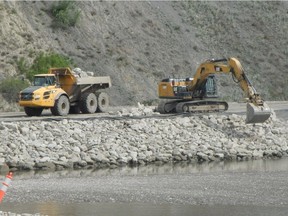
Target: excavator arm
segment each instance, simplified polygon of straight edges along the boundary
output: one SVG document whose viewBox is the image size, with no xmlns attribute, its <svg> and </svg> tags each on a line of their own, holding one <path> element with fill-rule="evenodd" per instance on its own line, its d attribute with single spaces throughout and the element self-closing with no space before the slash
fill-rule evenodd
<svg viewBox="0 0 288 216">
<path fill-rule="evenodd" d="M 263 122 L 267 120 L 271 115 L 271 111 L 267 104 L 265 103 L 252 85 L 247 76 L 245 75 L 244 70 L 240 62 L 235 58 L 229 58 L 227 59 L 209 60 L 203 63 L 199 66 L 193 79 L 187 87 L 188 91 L 192 92 L 196 90 L 206 81 L 207 77 L 212 74 L 225 73 L 231 73 L 234 79 L 240 86 L 240 87 L 248 97 L 247 109 L 246 114 L 246 123 L 254 123 Z"/>
</svg>

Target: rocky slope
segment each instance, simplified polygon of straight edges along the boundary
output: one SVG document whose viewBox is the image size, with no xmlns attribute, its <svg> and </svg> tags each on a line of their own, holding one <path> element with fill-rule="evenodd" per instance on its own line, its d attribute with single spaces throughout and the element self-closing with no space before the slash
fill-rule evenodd
<svg viewBox="0 0 288 216">
<path fill-rule="evenodd" d="M 139 105 L 139 107 L 111 114 L 111 118 L 88 120 L 71 120 L 63 119 L 59 121 L 37 121 L 1 122 L 0 126 L 1 144 L 0 149 L 1 167 L 4 171 L 8 166 L 12 170 L 48 169 L 85 168 L 93 168 L 107 166 L 112 167 L 156 163 L 167 163 L 183 161 L 194 162 L 229 160 L 243 160 L 280 157 L 287 156 L 288 150 L 287 121 L 279 121 L 274 114 L 266 123 L 253 125 L 246 125 L 243 117 L 234 114 L 230 115 L 194 115 L 165 117 L 153 112 L 152 108 Z"/>
<path fill-rule="evenodd" d="M 111 75 L 114 87 L 109 91 L 114 105 L 124 105 L 157 100 L 157 81 L 168 76 L 183 77 L 191 77 L 201 62 L 210 58 L 219 58 L 232 56 L 240 59 L 247 71 L 248 76 L 266 100 L 287 100 L 287 54 L 288 6 L 287 2 L 263 2 L 259 1 L 251 2 L 246 1 L 242 2 L 173 2 L 167 1 L 117 2 L 77 1 L 77 6 L 81 11 L 81 17 L 76 26 L 65 29 L 55 29 L 51 27 L 52 19 L 49 10 L 54 1 L 1 1 L 0 6 L 0 36 L 1 40 L 0 71 L 0 79 L 18 73 L 16 63 L 22 56 L 30 63 L 39 51 L 53 51 L 71 57 L 77 66 L 87 71 L 93 71 L 98 75 Z M 231 78 L 219 76 L 219 88 L 223 97 L 233 100 L 240 100 L 242 94 L 240 90 L 236 88 Z"/>
</svg>

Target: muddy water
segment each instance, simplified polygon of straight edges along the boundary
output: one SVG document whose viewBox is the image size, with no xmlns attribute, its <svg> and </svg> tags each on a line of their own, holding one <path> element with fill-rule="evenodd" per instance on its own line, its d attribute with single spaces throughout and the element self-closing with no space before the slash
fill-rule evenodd
<svg viewBox="0 0 288 216">
<path fill-rule="evenodd" d="M 16 212 L 21 213 L 25 212 L 34 213 L 40 212 L 43 214 L 47 214 L 53 216 L 79 216 L 83 215 L 100 216 L 191 216 L 229 216 L 271 216 L 275 215 L 280 216 L 288 216 L 288 207 L 280 207 L 246 206 L 228 206 L 222 205 L 211 206 L 205 205 L 201 206 L 183 205 L 164 204 L 134 203 L 96 203 L 66 204 L 66 205 L 54 203 L 39 204 L 33 203 L 24 206 L 22 205 L 7 205 L 10 209 L 12 208 L 14 213 Z"/>
<path fill-rule="evenodd" d="M 34 174 L 35 178 L 32 182 L 42 194 L 27 202 L 21 200 L 27 191 L 21 189 L 21 185 L 26 185 L 29 179 L 33 179 L 33 175 L 27 177 L 26 173 L 22 179 L 20 175 L 15 180 L 14 189 L 9 189 L 14 194 L 18 193 L 19 197 L 7 194 L 7 198 L 0 205 L 0 210 L 6 212 L 23 213 L 62 216 L 91 216 L 107 216 L 132 216 L 136 215 L 143 216 L 159 216 L 190 215 L 203 216 L 207 215 L 220 216 L 225 215 L 242 216 L 257 215 L 262 216 L 279 215 L 288 216 L 288 158 L 277 160 L 262 160 L 254 161 L 210 163 L 187 165 L 180 164 L 176 166 L 168 165 L 144 167 L 129 169 L 125 168 L 112 170 L 86 171 L 77 176 L 77 170 L 70 173 L 56 173 L 44 178 L 43 188 L 50 183 L 52 188 L 55 180 L 60 176 L 67 185 L 67 191 L 59 189 L 57 198 L 46 199 L 44 195 L 51 196 L 48 192 L 43 193 L 41 184 L 38 185 L 38 181 L 43 181 L 38 174 Z M 93 184 L 93 179 L 97 179 L 102 184 L 101 189 L 96 189 L 95 193 L 107 194 L 108 199 L 97 200 L 89 199 L 89 191 L 85 190 L 81 191 L 87 195 L 86 199 L 76 201 L 68 196 L 61 197 L 61 193 L 72 193 L 80 185 L 69 183 L 79 181 L 83 174 L 91 183 L 91 191 L 98 185 Z M 134 178 L 138 178 L 137 187 L 141 184 L 146 185 L 143 189 L 145 197 L 140 198 L 134 197 L 144 194 L 139 194 L 135 184 Z M 115 196 L 115 190 L 120 193 L 120 197 Z M 167 196 L 172 197 L 170 202 Z M 105 182 L 111 186 L 105 186 Z M 120 190 L 123 184 L 124 189 Z M 52 190 L 52 194 L 57 192 Z M 93 175 L 92 179 L 88 177 Z"/>
</svg>

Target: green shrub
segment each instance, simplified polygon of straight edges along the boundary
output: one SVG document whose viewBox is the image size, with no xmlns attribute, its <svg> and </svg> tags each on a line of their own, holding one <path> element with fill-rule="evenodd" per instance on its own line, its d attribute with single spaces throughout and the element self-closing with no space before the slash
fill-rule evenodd
<svg viewBox="0 0 288 216">
<path fill-rule="evenodd" d="M 25 88 L 29 86 L 29 82 L 23 79 L 13 77 L 9 77 L 1 81 L 0 87 L 0 91 L 3 97 L 9 102 L 15 102 L 17 101 L 19 92 Z"/>
<path fill-rule="evenodd" d="M 27 74 L 27 73 L 29 69 L 29 67 L 27 61 L 23 58 L 25 57 L 21 57 L 20 60 L 16 61 L 18 72 L 18 73 L 23 74 Z"/>
<path fill-rule="evenodd" d="M 66 28 L 71 26 L 75 26 L 78 21 L 79 20 L 81 11 L 80 10 L 76 8 L 76 5 L 74 1 L 60 1 L 56 4 L 53 4 L 51 8 L 51 13 L 54 19 L 53 22 L 52 27 L 59 28 Z"/>
<path fill-rule="evenodd" d="M 26 70 L 26 77 L 30 80 L 32 80 L 34 75 L 36 74 L 47 73 L 49 68 L 56 67 L 69 67 L 73 64 L 71 59 L 68 58 L 62 55 L 54 53 L 47 53 L 49 54 L 40 53 L 34 60 L 32 65 Z"/>
</svg>

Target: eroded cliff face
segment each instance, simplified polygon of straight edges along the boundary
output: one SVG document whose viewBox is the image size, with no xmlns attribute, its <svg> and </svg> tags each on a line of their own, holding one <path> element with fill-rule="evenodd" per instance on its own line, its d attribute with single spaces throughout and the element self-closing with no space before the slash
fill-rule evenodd
<svg viewBox="0 0 288 216">
<path fill-rule="evenodd" d="M 199 64 L 209 58 L 236 57 L 242 62 L 248 76 L 258 91 L 267 100 L 287 100 L 287 52 L 288 42 L 286 34 L 288 29 L 287 2 L 281 2 L 116 2 L 76 2 L 77 7 L 81 10 L 80 19 L 76 26 L 65 29 L 56 29 L 52 27 L 52 18 L 49 10 L 55 2 L 43 1 L 0 2 L 0 35 L 1 39 L 0 64 L 0 79 L 19 73 L 16 62 L 23 57 L 30 63 L 40 51 L 53 51 L 70 57 L 77 66 L 87 71 L 93 71 L 97 75 L 110 75 L 114 85 L 109 91 L 112 105 L 128 105 L 157 99 L 157 82 L 163 78 L 170 76 L 179 77 L 189 77 L 193 76 Z M 243 94 L 229 76 L 219 76 L 219 89 L 222 96 L 230 100 L 241 100 Z"/>
</svg>

